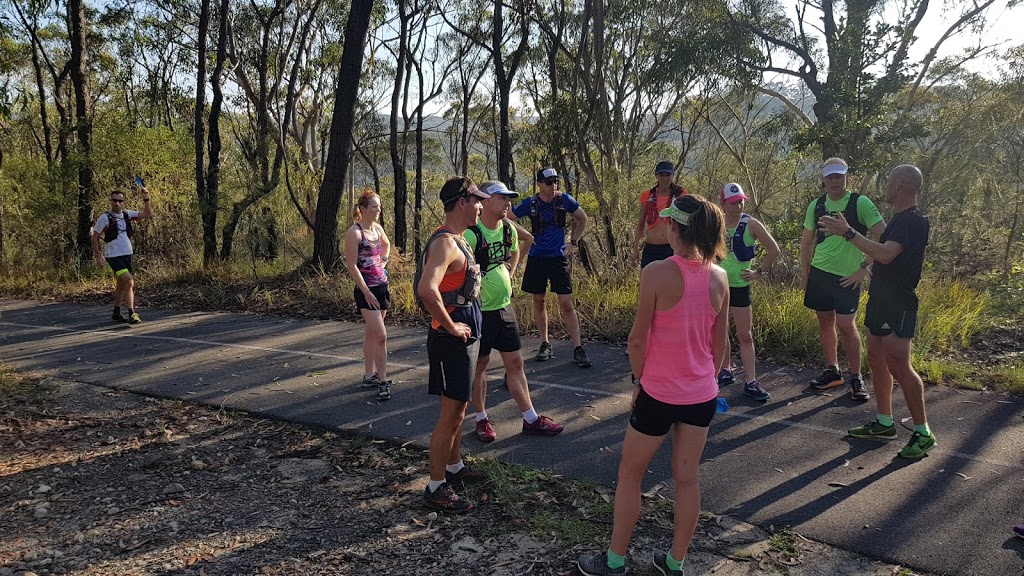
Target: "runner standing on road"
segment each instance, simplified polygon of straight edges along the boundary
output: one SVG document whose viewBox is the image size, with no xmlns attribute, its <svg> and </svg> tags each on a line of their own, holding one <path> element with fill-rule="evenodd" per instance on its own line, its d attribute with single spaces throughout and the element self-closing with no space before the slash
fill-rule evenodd
<svg viewBox="0 0 1024 576">
<path fill-rule="evenodd" d="M 717 206 L 702 198 L 687 195 L 679 197 L 659 215 L 671 218 L 669 239 L 675 254 L 666 260 L 654 262 L 642 269 L 636 318 L 628 339 L 628 352 L 636 386 L 633 395 L 632 411 L 622 450 L 615 499 L 614 524 L 608 552 L 582 556 L 576 565 L 585 576 L 625 575 L 625 558 L 641 507 L 641 483 L 647 473 L 648 465 L 670 431 L 672 435 L 672 469 L 675 482 L 674 535 L 670 551 L 654 553 L 654 566 L 663 574 L 682 575 L 682 564 L 695 531 L 700 510 L 698 468 L 717 401 L 716 375 L 723 362 L 723 340 L 727 337 L 728 277 L 725 270 L 712 263 L 725 255 L 723 213 Z"/>
<path fill-rule="evenodd" d="M 810 382 L 817 391 L 843 385 L 843 377 L 838 364 L 838 344 L 836 332 L 838 328 L 850 368 L 849 384 L 852 399 L 865 401 L 870 398 L 861 375 L 861 338 L 855 323 L 855 316 L 859 303 L 861 284 L 869 273 L 871 258 L 864 256 L 858 248 L 849 242 L 850 234 L 831 235 L 820 231 L 817 224 L 818 219 L 825 214 L 845 213 L 852 233 L 869 234 L 877 238 L 885 228 L 884 220 L 878 210 L 868 197 L 846 191 L 848 180 L 846 161 L 833 157 L 824 163 L 822 173 L 823 194 L 808 205 L 800 247 L 801 275 L 801 289 L 805 291 L 804 305 L 816 312 L 819 328 L 819 338 L 827 367 L 820 376 Z"/>
<path fill-rule="evenodd" d="M 556 436 L 564 427 L 545 416 L 537 414 L 533 406 L 524 369 L 518 323 L 515 312 L 511 305 L 512 288 L 510 272 L 515 270 L 520 257 L 518 246 L 518 232 L 514 224 L 505 220 L 512 201 L 519 194 L 510 190 L 501 182 L 488 181 L 481 184 L 481 189 L 491 197 L 481 202 L 483 206 L 479 221 L 464 233 L 481 271 L 482 330 L 479 353 L 473 385 L 472 400 L 476 413 L 476 436 L 487 444 L 497 438 L 486 411 L 486 372 L 492 348 L 500 353 L 506 372 L 505 382 L 523 417 L 522 431 L 523 435 Z"/>
<path fill-rule="evenodd" d="M 667 207 L 677 197 L 688 192 L 673 182 L 675 168 L 671 161 L 664 160 L 657 163 L 655 169 L 657 184 L 652 188 L 643 192 L 639 197 L 640 211 L 634 235 L 634 246 L 631 261 L 633 265 L 644 267 L 651 262 L 671 257 L 673 252 L 668 239 L 668 227 L 667 220 L 659 216 L 659 212 Z M 643 247 L 641 256 L 641 243 Z"/>
<path fill-rule="evenodd" d="M 720 194 L 721 206 L 725 217 L 727 257 L 719 264 L 728 272 L 730 291 L 730 314 L 736 326 L 736 334 L 740 349 L 740 355 L 745 377 L 744 394 L 758 401 L 767 401 L 771 395 L 757 380 L 756 369 L 756 357 L 752 329 L 752 313 L 750 287 L 752 281 L 763 279 L 773 266 L 780 253 L 778 245 L 765 226 L 758 220 L 743 212 L 744 202 L 747 198 L 740 184 L 730 183 L 724 186 Z M 725 338 L 724 364 L 718 376 L 718 385 L 726 385 L 734 382 L 730 339 Z M 758 267 L 751 269 L 756 253 L 757 241 L 765 248 L 766 256 Z"/>
<path fill-rule="evenodd" d="M 558 191 L 559 175 L 554 168 L 544 168 L 537 172 L 536 177 L 539 193 L 528 198 L 518 205 L 509 216 L 513 220 L 530 217 L 535 243 L 530 249 L 522 284 L 523 291 L 533 295 L 534 318 L 542 341 L 535 360 L 546 361 L 553 357 L 552 348 L 549 342 L 548 321 L 545 298 L 549 282 L 552 292 L 556 293 L 564 324 L 574 347 L 574 361 L 580 367 L 586 368 L 592 365 L 582 345 L 579 320 L 574 306 L 570 270 L 570 257 L 586 231 L 588 218 L 585 212 L 571 195 Z M 576 220 L 570 241 L 566 242 L 567 215 L 571 215 Z"/>
<path fill-rule="evenodd" d="M 130 325 L 140 324 L 142 320 L 135 311 L 133 267 L 132 262 L 133 249 L 131 238 L 135 233 L 132 223 L 151 218 L 153 214 L 148 190 L 137 180 L 141 189 L 141 193 L 144 206 L 142 211 L 124 210 L 126 196 L 124 192 L 115 191 L 110 194 L 110 210 L 99 216 L 94 225 L 92 237 L 92 249 L 96 265 L 102 267 L 108 264 L 116 276 L 112 322 L 126 322 Z M 102 236 L 104 243 L 104 255 L 100 254 L 99 241 Z M 127 318 L 121 315 L 122 304 L 127 308 Z"/>
<path fill-rule="evenodd" d="M 365 323 L 363 351 L 364 357 L 364 375 L 361 382 L 364 387 L 376 387 L 378 401 L 390 400 L 392 381 L 387 378 L 387 331 L 384 320 L 392 304 L 387 273 L 385 267 L 389 259 L 391 244 L 383 228 L 378 222 L 381 211 L 381 198 L 373 191 L 366 191 L 359 199 L 354 211 L 354 224 L 346 231 L 345 242 L 346 267 L 355 284 L 354 299 Z"/>
<path fill-rule="evenodd" d="M 486 479 L 482 473 L 465 465 L 462 459 L 460 430 L 470 396 L 480 344 L 481 325 L 480 292 L 480 270 L 462 234 L 477 221 L 481 208 L 480 200 L 490 198 L 467 177 L 455 177 L 446 181 L 439 194 L 445 213 L 445 221 L 427 241 L 424 248 L 421 277 L 416 287 L 417 295 L 433 319 L 427 337 L 427 350 L 429 361 L 429 394 L 441 396 L 439 417 L 431 435 L 429 453 L 429 480 L 424 492 L 425 505 L 435 509 L 455 513 L 468 512 L 473 505 L 456 493 L 453 486 L 482 482 Z"/>
<path fill-rule="evenodd" d="M 911 343 L 916 329 L 918 304 L 916 288 L 920 280 L 930 228 L 928 219 L 917 206 L 917 196 L 923 184 L 923 174 L 914 165 L 899 165 L 887 176 L 885 200 L 892 205 L 895 214 L 877 242 L 868 239 L 851 227 L 842 214 L 819 217 L 819 228 L 837 236 L 845 235 L 851 244 L 874 260 L 864 325 L 868 328 L 868 358 L 877 407 L 877 418 L 866 425 L 850 430 L 849 434 L 856 438 L 896 439 L 897 434 L 893 419 L 892 396 L 894 378 L 899 381 L 915 426 L 911 439 L 898 453 L 903 458 L 920 458 L 937 443 L 927 423 L 923 381 L 911 364 Z"/>
</svg>

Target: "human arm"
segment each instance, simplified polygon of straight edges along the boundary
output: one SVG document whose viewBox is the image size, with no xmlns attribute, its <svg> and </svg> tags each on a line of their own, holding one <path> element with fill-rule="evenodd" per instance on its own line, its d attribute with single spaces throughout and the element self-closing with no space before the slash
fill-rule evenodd
<svg viewBox="0 0 1024 576">
<path fill-rule="evenodd" d="M 512 255 L 512 259 L 509 267 L 511 273 L 515 273 L 519 264 L 523 260 L 522 253 L 528 253 L 535 240 L 533 235 L 517 222 L 509 220 L 514 229 L 517 240 L 521 242 L 521 245 L 515 246 Z"/>
<path fill-rule="evenodd" d="M 646 354 L 646 340 L 653 318 L 656 306 L 655 278 L 659 272 L 659 266 L 649 266 L 641 271 L 637 306 L 635 319 L 627 340 L 627 349 L 632 373 L 635 379 L 642 379 Z"/>
<path fill-rule="evenodd" d="M 726 359 L 726 344 L 728 337 L 728 322 L 730 291 L 728 285 L 728 276 L 724 269 L 716 266 L 712 270 L 712 276 L 715 290 L 722 295 L 722 301 L 717 311 L 718 312 L 712 327 L 712 345 L 714 373 L 718 375 Z"/>
<path fill-rule="evenodd" d="M 804 228 L 800 243 L 800 261 L 801 269 L 800 290 L 806 290 L 807 286 L 809 271 L 815 248 L 815 233 Z"/>
<path fill-rule="evenodd" d="M 357 267 L 358 257 L 358 246 L 360 238 L 360 232 L 355 226 L 351 226 L 345 236 L 345 253 L 346 267 L 356 286 L 363 294 L 369 306 L 375 310 L 380 308 L 380 304 L 367 285 Z"/>
<path fill-rule="evenodd" d="M 903 251 L 904 246 L 897 242 L 889 240 L 883 244 L 862 235 L 854 230 L 850 242 L 865 254 L 867 262 L 878 261 L 884 264 L 888 264 Z M 852 229 L 841 212 L 833 216 L 824 216 L 819 219 L 819 227 L 832 234 L 843 235 Z M 878 238 L 885 229 L 885 222 L 879 222 L 868 231 L 873 237 Z"/>
<path fill-rule="evenodd" d="M 92 249 L 96 265 L 102 268 L 105 264 L 105 260 L 100 250 L 99 243 L 100 231 L 93 230 L 91 238 Z"/>
<path fill-rule="evenodd" d="M 646 199 L 641 195 L 641 202 L 637 221 L 634 232 L 634 236 L 633 249 L 631 257 L 631 264 L 635 266 L 639 265 L 641 252 L 641 246 L 643 242 L 643 237 L 646 220 L 645 215 Z"/>
<path fill-rule="evenodd" d="M 443 330 L 452 336 L 459 337 L 465 342 L 471 334 L 470 327 L 463 323 L 454 322 L 445 307 L 439 287 L 444 276 L 450 265 L 455 262 L 461 253 L 451 235 L 442 235 L 429 244 L 419 284 L 415 288 L 427 311 Z"/>
<path fill-rule="evenodd" d="M 751 218 L 749 222 L 748 227 L 754 239 L 762 245 L 765 249 L 766 254 L 764 260 L 753 270 L 746 270 L 741 273 L 741 277 L 746 281 L 762 279 L 769 272 L 774 265 L 780 254 L 780 248 L 765 226 L 757 219 Z"/>
<path fill-rule="evenodd" d="M 143 210 L 139 212 L 138 217 L 139 220 L 148 219 L 153 217 L 153 212 L 148 189 L 142 186 L 141 191 L 142 189 Z"/>
<path fill-rule="evenodd" d="M 589 219 L 585 211 L 582 207 L 578 207 L 575 211 L 571 212 L 575 222 L 570 241 L 564 247 L 565 254 L 569 255 L 579 242 L 584 235 L 588 225 Z"/>
<path fill-rule="evenodd" d="M 390 257 L 391 243 L 389 238 L 381 225 L 376 224 L 381 244 L 381 254 L 382 262 L 386 265 Z"/>
</svg>

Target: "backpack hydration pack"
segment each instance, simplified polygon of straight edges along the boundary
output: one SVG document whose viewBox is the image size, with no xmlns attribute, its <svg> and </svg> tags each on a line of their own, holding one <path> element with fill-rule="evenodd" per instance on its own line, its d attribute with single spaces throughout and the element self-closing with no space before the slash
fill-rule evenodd
<svg viewBox="0 0 1024 576">
<path fill-rule="evenodd" d="M 657 207 L 657 193 L 656 195 L 657 186 L 650 189 L 645 208 L 645 221 L 648 226 L 652 226 L 657 220 L 659 211 Z M 674 201 L 678 196 L 689 193 L 686 190 L 676 184 L 672 183 L 669 190 L 670 203 Z"/>
<path fill-rule="evenodd" d="M 117 225 L 117 221 L 114 214 L 108 211 L 104 214 L 108 217 L 108 224 L 104 231 L 104 242 L 107 243 L 113 242 L 117 237 L 119 230 Z M 134 232 L 130 217 L 126 211 L 122 213 L 125 224 L 125 233 L 128 238 L 132 238 Z"/>
<path fill-rule="evenodd" d="M 541 220 L 540 209 L 540 197 L 538 193 L 531 198 L 530 215 L 532 231 L 534 235 L 539 235 L 542 231 L 545 225 Z M 566 210 L 563 203 L 562 192 L 556 192 L 553 199 L 554 213 L 554 220 L 553 225 L 558 228 L 565 228 L 566 224 Z"/>
<path fill-rule="evenodd" d="M 851 191 L 849 200 L 843 212 L 843 214 L 848 223 L 858 232 L 864 236 L 867 232 L 867 227 L 860 221 L 857 209 L 857 205 L 860 194 Z M 827 195 L 823 194 L 816 202 L 814 212 L 814 221 L 816 224 L 819 218 L 826 215 L 826 210 L 825 203 Z M 824 232 L 818 231 L 816 237 L 816 243 L 819 244 L 825 240 L 826 236 Z"/>
<path fill-rule="evenodd" d="M 501 222 L 503 232 L 502 237 L 502 251 L 500 256 L 496 259 L 492 260 L 490 254 L 491 247 L 487 241 L 480 226 L 476 224 L 468 229 L 474 233 L 476 241 L 474 253 L 474 259 L 479 266 L 481 271 L 481 275 L 485 275 L 492 270 L 511 260 L 511 248 L 513 243 L 512 236 L 512 226 L 503 219 Z"/>
<path fill-rule="evenodd" d="M 480 268 L 476 263 L 465 239 L 445 228 L 438 228 L 429 238 L 425 244 L 421 258 L 417 265 L 413 282 L 414 297 L 418 307 L 424 312 L 429 312 L 419 294 L 418 290 L 430 245 L 437 238 L 443 235 L 449 235 L 453 237 L 457 245 L 467 259 L 463 284 L 457 289 L 441 293 L 443 304 L 446 309 L 469 307 L 474 301 L 478 301 L 480 296 Z"/>
<path fill-rule="evenodd" d="M 752 246 L 745 245 L 744 236 L 750 219 L 749 215 L 744 213 L 741 216 L 738 224 L 731 239 L 730 250 L 739 262 L 747 262 L 753 260 L 756 255 L 756 244 Z"/>
</svg>

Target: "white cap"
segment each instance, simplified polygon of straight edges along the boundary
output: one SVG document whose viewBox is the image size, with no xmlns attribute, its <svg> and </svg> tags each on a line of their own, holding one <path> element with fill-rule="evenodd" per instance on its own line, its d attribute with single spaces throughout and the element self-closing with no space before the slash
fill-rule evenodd
<svg viewBox="0 0 1024 576">
<path fill-rule="evenodd" d="M 727 183 L 721 191 L 721 201 L 724 203 L 734 204 L 747 199 L 747 197 L 743 191 L 742 187 L 737 183 Z"/>
<path fill-rule="evenodd" d="M 835 163 L 824 166 L 822 172 L 822 177 L 826 177 L 832 175 L 843 175 L 847 174 L 848 169 L 846 165 L 838 163 Z"/>
</svg>

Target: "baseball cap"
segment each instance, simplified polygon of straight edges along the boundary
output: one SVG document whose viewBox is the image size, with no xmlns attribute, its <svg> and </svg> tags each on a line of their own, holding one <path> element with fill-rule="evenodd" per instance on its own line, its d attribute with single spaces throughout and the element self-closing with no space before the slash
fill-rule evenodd
<svg viewBox="0 0 1024 576">
<path fill-rule="evenodd" d="M 538 170 L 536 174 L 536 181 L 539 182 L 558 181 L 560 178 L 557 172 L 554 168 L 543 168 Z"/>
<path fill-rule="evenodd" d="M 847 174 L 848 169 L 846 165 L 837 163 L 824 166 L 822 170 L 822 177 L 826 177 L 832 175 L 843 175 Z"/>
<path fill-rule="evenodd" d="M 455 177 L 447 180 L 441 189 L 439 197 L 444 205 L 450 204 L 465 196 L 473 195 L 485 200 L 490 197 L 487 193 L 481 191 L 473 182 L 470 178 L 464 177 Z"/>
<path fill-rule="evenodd" d="M 671 162 L 666 160 L 662 160 L 657 163 L 655 170 L 655 175 L 664 174 L 674 174 L 675 170 L 674 164 Z"/>
<path fill-rule="evenodd" d="M 688 221 L 692 214 L 679 209 L 676 204 L 679 198 L 685 198 L 681 196 L 677 198 L 677 200 L 670 203 L 668 207 L 660 211 L 659 214 L 662 217 L 669 218 L 682 225 L 687 225 Z"/>
<path fill-rule="evenodd" d="M 486 181 L 480 184 L 480 187 L 483 192 L 489 195 L 501 195 L 508 196 L 512 198 L 516 198 L 520 196 L 518 192 L 508 189 L 504 183 L 499 181 Z"/>
<path fill-rule="evenodd" d="M 742 187 L 736 183 L 728 183 L 721 189 L 721 201 L 725 203 L 734 204 L 747 199 L 747 197 L 743 191 Z"/>
</svg>

